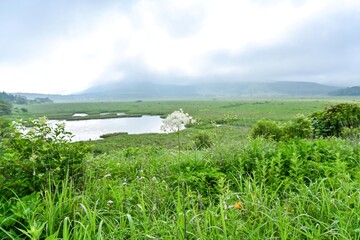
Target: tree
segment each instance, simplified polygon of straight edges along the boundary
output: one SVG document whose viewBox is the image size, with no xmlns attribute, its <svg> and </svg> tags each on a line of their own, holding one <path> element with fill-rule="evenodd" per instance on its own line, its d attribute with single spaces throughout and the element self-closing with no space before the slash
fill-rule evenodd
<svg viewBox="0 0 360 240">
<path fill-rule="evenodd" d="M 2 100 L 0 100 L 0 116 L 4 115 L 8 115 L 11 114 L 12 110 L 12 104 L 9 102 Z"/>
<path fill-rule="evenodd" d="M 312 113 L 310 117 L 311 117 L 312 121 L 312 126 L 314 130 L 315 136 L 319 137 L 323 137 L 340 136 L 344 128 L 355 128 L 360 127 L 360 105 L 355 103 L 343 103 L 327 107 L 325 110 Z"/>
</svg>

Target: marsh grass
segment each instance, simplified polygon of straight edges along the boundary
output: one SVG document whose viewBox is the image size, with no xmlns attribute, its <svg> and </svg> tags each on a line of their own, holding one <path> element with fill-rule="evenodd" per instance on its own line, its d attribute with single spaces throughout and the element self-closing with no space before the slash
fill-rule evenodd
<svg viewBox="0 0 360 240">
<path fill-rule="evenodd" d="M 213 113 L 203 102 L 197 106 L 190 102 L 183 108 L 196 117 L 197 112 L 207 116 L 201 124 L 182 131 L 182 148 L 179 156 L 176 133 L 169 134 L 163 139 L 156 135 L 150 135 L 141 140 L 143 135 L 132 137 L 127 135 L 111 137 L 102 142 L 97 154 L 86 155 L 82 163 L 83 176 L 81 186 L 75 184 L 67 173 L 63 180 L 49 178 L 47 183 L 36 193 L 20 197 L 13 188 L 10 198 L 0 197 L 0 239 L 360 239 L 360 146 L 357 134 L 345 139 L 334 138 L 324 139 L 292 139 L 276 141 L 259 138 L 254 139 L 246 138 L 249 128 L 245 126 L 256 118 L 257 114 L 271 107 L 277 112 L 295 107 L 294 103 L 244 102 L 216 102 L 217 112 Z M 206 129 L 213 143 L 205 149 L 194 148 L 191 138 Z M 294 111 L 303 113 L 319 107 L 325 102 L 305 102 Z M 163 111 L 167 114 L 178 107 L 175 102 L 167 104 Z M 258 113 L 247 111 L 254 105 L 258 106 Z M 150 103 L 128 103 L 128 107 L 139 104 L 143 107 Z M 275 120 L 289 119 L 285 113 Z M 155 108 L 148 108 L 149 112 L 155 113 Z M 155 144 L 156 139 L 164 144 Z M 246 123 L 241 119 L 252 119 Z M 113 102 L 112 108 L 119 107 Z M 35 108 L 29 107 L 30 114 Z M 216 126 L 222 120 L 221 126 Z M 241 117 L 240 110 L 244 113 Z"/>
<path fill-rule="evenodd" d="M 2 200 L 0 237 L 4 239 L 26 238 L 31 239 L 128 239 L 311 239 L 360 239 L 359 157 L 359 146 L 349 146 L 345 140 L 307 140 L 285 143 L 267 141 L 259 139 L 239 145 L 224 144 L 204 151 L 182 150 L 180 160 L 177 151 L 150 147 L 144 148 L 133 148 L 87 158 L 85 187 L 80 191 L 75 188 L 71 181 L 66 179 L 49 185 L 51 189 L 21 198 L 14 197 L 8 200 Z M 241 202 L 242 210 L 235 207 L 237 202 Z M 5 206 L 12 206 L 9 211 Z"/>
<path fill-rule="evenodd" d="M 176 109 L 182 108 L 192 116 L 206 123 L 215 122 L 219 123 L 230 122 L 234 125 L 249 125 L 262 118 L 269 118 L 275 120 L 287 120 L 293 117 L 297 114 L 307 114 L 338 102 L 351 102 L 351 100 L 335 99 L 328 99 L 296 99 L 260 100 L 253 100 L 249 99 L 239 100 L 221 100 L 211 101 L 207 100 L 169 101 L 116 102 L 89 102 L 67 103 L 37 104 L 27 105 L 28 112 L 13 115 L 17 117 L 41 117 L 45 115 L 50 119 L 73 119 L 72 115 L 79 112 L 88 114 L 90 118 L 101 118 L 112 117 L 116 113 L 125 113 L 128 115 L 159 115 L 165 117 Z M 110 113 L 109 115 L 99 115 L 105 112 Z"/>
</svg>

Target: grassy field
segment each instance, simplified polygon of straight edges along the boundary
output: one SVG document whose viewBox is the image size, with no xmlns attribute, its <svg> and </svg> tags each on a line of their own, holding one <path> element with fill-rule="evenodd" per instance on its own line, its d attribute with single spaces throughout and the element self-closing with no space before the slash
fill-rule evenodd
<svg viewBox="0 0 360 240">
<path fill-rule="evenodd" d="M 35 117 L 44 115 L 56 119 L 71 119 L 71 114 L 83 112 L 95 117 L 104 112 L 140 115 L 147 114 L 164 116 L 180 108 L 196 118 L 197 122 L 181 132 L 168 134 L 115 135 L 104 140 L 91 142 L 92 150 L 84 155 L 75 155 L 73 146 L 81 153 L 86 145 L 58 142 L 44 142 L 35 134 L 34 140 L 14 138 L 2 144 L 10 144 L 13 150 L 3 149 L 0 158 L 14 162 L 22 157 L 31 168 L 27 175 L 22 175 L 13 183 L 23 187 L 23 180 L 28 176 L 31 185 L 35 178 L 46 182 L 38 190 L 24 196 L 16 189 L 2 189 L 12 196 L 7 198 L 0 197 L 0 239 L 360 239 L 360 138 L 326 138 L 292 139 L 277 141 L 261 138 L 249 139 L 249 130 L 258 120 L 265 118 L 283 122 L 295 119 L 296 114 L 306 115 L 330 105 L 342 102 L 354 102 L 350 99 L 293 99 L 288 100 L 228 101 L 189 101 L 56 104 L 27 106 L 28 112 L 20 117 Z M 71 152 L 68 158 L 79 160 L 82 175 L 68 176 L 61 180 L 54 178 L 62 170 L 52 166 L 48 179 L 44 179 L 41 171 L 34 166 L 43 159 L 55 160 L 58 156 L 62 165 L 68 156 L 66 152 Z M 196 147 L 197 136 L 209 135 L 210 146 L 202 149 Z M 17 168 L 9 163 L 8 168 L 14 167 L 17 171 L 24 171 L 25 165 Z"/>
<path fill-rule="evenodd" d="M 222 100 L 196 101 L 146 101 L 124 102 L 99 102 L 77 103 L 36 104 L 25 106 L 29 112 L 14 114 L 14 117 L 31 118 L 46 116 L 50 119 L 60 119 L 73 120 L 99 118 L 119 117 L 115 113 L 124 113 L 128 116 L 153 115 L 159 115 L 164 117 L 172 112 L 181 108 L 195 118 L 198 123 L 183 132 L 181 140 L 184 146 L 188 148 L 193 145 L 191 142 L 196 135 L 205 132 L 214 138 L 219 138 L 226 142 L 231 142 L 242 141 L 245 139 L 250 127 L 257 121 L 264 118 L 269 119 L 283 121 L 294 119 L 297 114 L 307 114 L 338 102 L 352 102 L 352 99 L 280 99 L 276 100 L 230 100 L 226 101 Z M 91 142 L 94 146 L 94 152 L 99 153 L 131 147 L 152 146 L 172 148 L 176 145 L 176 134 L 142 134 L 140 135 L 124 135 L 109 137 L 102 141 Z M 73 117 L 73 113 L 85 113 L 89 115 L 85 117 Z M 101 113 L 109 113 L 106 115 L 101 115 Z M 16 107 L 20 110 L 20 105 Z M 222 125 L 217 128 L 216 125 Z"/>
<path fill-rule="evenodd" d="M 191 115 L 206 122 L 223 120 L 226 115 L 233 114 L 241 121 L 245 123 L 250 123 L 261 118 L 267 118 L 285 120 L 292 118 L 297 114 L 306 114 L 313 111 L 338 102 L 350 102 L 353 100 L 333 99 L 286 99 L 284 100 L 236 100 L 223 101 L 218 100 L 200 101 L 151 101 L 129 102 L 100 102 L 78 103 L 35 104 L 23 106 L 14 106 L 19 109 L 23 107 L 27 109 L 27 114 L 19 111 L 13 116 L 20 117 L 38 117 L 46 115 L 50 119 L 72 119 L 77 118 L 71 116 L 75 113 L 87 113 L 90 118 L 97 118 L 112 117 L 117 113 L 125 113 L 129 115 L 158 115 L 165 116 L 177 109 L 182 108 Z M 102 113 L 111 113 L 108 115 L 99 115 Z"/>
</svg>

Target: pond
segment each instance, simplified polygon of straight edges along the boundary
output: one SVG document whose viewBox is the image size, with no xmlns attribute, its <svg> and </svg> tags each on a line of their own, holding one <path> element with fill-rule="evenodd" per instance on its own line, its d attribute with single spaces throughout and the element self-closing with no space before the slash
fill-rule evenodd
<svg viewBox="0 0 360 240">
<path fill-rule="evenodd" d="M 158 116 L 143 116 L 141 117 L 129 117 L 117 118 L 99 119 L 81 120 L 71 121 L 49 120 L 48 122 L 50 125 L 61 122 L 65 122 L 65 129 L 75 135 L 72 140 L 75 141 L 96 140 L 101 139 L 100 136 L 104 134 L 126 132 L 129 134 L 157 133 L 163 133 L 160 128 L 162 124 L 162 119 Z"/>
</svg>

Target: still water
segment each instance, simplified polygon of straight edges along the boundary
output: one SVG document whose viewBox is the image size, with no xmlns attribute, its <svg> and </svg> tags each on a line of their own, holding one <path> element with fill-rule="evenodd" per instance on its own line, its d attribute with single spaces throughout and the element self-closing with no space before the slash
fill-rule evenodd
<svg viewBox="0 0 360 240">
<path fill-rule="evenodd" d="M 162 119 L 158 116 L 143 116 L 141 117 L 132 117 L 101 119 L 80 120 L 72 121 L 67 121 L 49 120 L 48 123 L 53 124 L 61 122 L 65 122 L 65 129 L 75 135 L 72 140 L 74 141 L 95 140 L 101 139 L 100 136 L 104 134 L 114 133 L 121 132 L 126 132 L 129 134 L 156 133 L 162 133 L 160 128 L 162 124 Z"/>
</svg>

